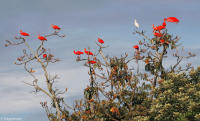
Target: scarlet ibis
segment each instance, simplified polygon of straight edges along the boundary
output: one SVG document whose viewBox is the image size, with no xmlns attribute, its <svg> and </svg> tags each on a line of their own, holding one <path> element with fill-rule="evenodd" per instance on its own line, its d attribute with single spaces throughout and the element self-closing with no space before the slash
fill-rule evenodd
<svg viewBox="0 0 200 121">
<path fill-rule="evenodd" d="M 135 27 L 138 29 L 139 28 L 139 24 L 135 18 L 134 23 Z"/>
<path fill-rule="evenodd" d="M 133 48 L 135 49 L 139 49 L 139 46 L 138 45 L 134 45 Z"/>
<path fill-rule="evenodd" d="M 103 39 L 99 38 L 98 37 L 98 42 L 102 44 L 104 43 Z"/>
<path fill-rule="evenodd" d="M 21 30 L 20 29 L 20 34 L 23 36 L 30 36 L 28 33 L 24 32 Z"/>
<path fill-rule="evenodd" d="M 93 55 L 93 53 L 91 52 L 86 50 L 86 48 L 84 48 L 84 52 L 88 55 Z"/>
<path fill-rule="evenodd" d="M 95 64 L 97 62 L 92 60 L 87 62 L 90 64 Z"/>
<path fill-rule="evenodd" d="M 43 54 L 43 58 L 46 59 L 47 58 L 47 54 Z"/>
<path fill-rule="evenodd" d="M 84 54 L 84 53 L 80 51 L 75 51 L 74 49 L 74 54 L 79 55 Z"/>
<path fill-rule="evenodd" d="M 61 29 L 59 26 L 51 24 L 51 27 L 56 30 L 56 29 L 59 30 Z"/>
<path fill-rule="evenodd" d="M 46 40 L 47 42 L 47 39 L 43 36 L 38 35 L 38 39 L 42 41 Z"/>
<path fill-rule="evenodd" d="M 154 23 L 152 26 L 154 30 L 155 31 L 159 31 L 159 32 L 163 29 L 167 27 L 163 26 L 158 26 L 154 27 Z"/>
<path fill-rule="evenodd" d="M 164 19 L 168 22 L 173 22 L 178 23 L 179 21 L 180 20 L 175 17 L 169 17 Z"/>
<path fill-rule="evenodd" d="M 162 26 L 166 26 L 166 21 L 165 23 L 166 20 L 164 18 L 164 23 L 163 21 Z"/>
<path fill-rule="evenodd" d="M 162 37 L 162 34 L 160 33 L 155 32 L 154 35 L 154 36 L 161 37 Z"/>
<path fill-rule="evenodd" d="M 161 43 L 163 44 L 165 41 L 166 40 L 161 39 L 160 42 Z"/>
</svg>

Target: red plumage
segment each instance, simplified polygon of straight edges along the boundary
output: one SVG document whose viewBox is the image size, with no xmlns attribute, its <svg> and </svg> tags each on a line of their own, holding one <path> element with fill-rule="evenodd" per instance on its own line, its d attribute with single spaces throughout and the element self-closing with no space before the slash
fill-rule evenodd
<svg viewBox="0 0 200 121">
<path fill-rule="evenodd" d="M 59 30 L 61 29 L 59 26 L 51 24 L 51 27 L 56 30 L 56 29 Z"/>
<path fill-rule="evenodd" d="M 167 27 L 160 25 L 162 26 L 155 26 L 154 28 L 154 23 L 152 26 L 154 30 L 155 31 L 159 31 L 160 33 L 161 30 L 166 28 Z"/>
<path fill-rule="evenodd" d="M 165 43 L 165 40 L 161 39 L 160 42 L 160 43 L 164 44 L 162 43 Z"/>
<path fill-rule="evenodd" d="M 138 45 L 134 45 L 133 48 L 135 49 L 139 49 L 139 46 Z"/>
<path fill-rule="evenodd" d="M 20 34 L 23 36 L 30 36 L 28 33 L 24 32 L 21 30 L 20 29 Z"/>
<path fill-rule="evenodd" d="M 92 60 L 87 62 L 90 64 L 95 64 L 97 62 Z"/>
<path fill-rule="evenodd" d="M 154 35 L 154 36 L 161 37 L 162 37 L 162 34 L 160 33 L 155 32 Z"/>
<path fill-rule="evenodd" d="M 84 53 L 80 51 L 75 51 L 74 49 L 74 54 L 79 55 L 84 54 Z"/>
<path fill-rule="evenodd" d="M 169 17 L 165 19 L 167 22 L 173 22 L 178 23 L 179 21 L 180 20 L 175 17 Z"/>
<path fill-rule="evenodd" d="M 43 58 L 46 59 L 47 58 L 47 54 L 43 54 Z"/>
<path fill-rule="evenodd" d="M 93 53 L 91 52 L 86 50 L 86 48 L 84 48 L 84 52 L 88 55 L 93 55 Z"/>
<path fill-rule="evenodd" d="M 43 36 L 38 35 L 38 39 L 42 41 L 46 40 L 47 42 L 47 39 Z"/>
<path fill-rule="evenodd" d="M 103 39 L 99 38 L 98 37 L 98 42 L 102 44 L 104 43 Z"/>
</svg>

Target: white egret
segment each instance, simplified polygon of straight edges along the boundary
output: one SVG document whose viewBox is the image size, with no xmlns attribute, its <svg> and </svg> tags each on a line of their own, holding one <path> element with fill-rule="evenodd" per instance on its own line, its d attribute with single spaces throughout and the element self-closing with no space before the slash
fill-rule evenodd
<svg viewBox="0 0 200 121">
<path fill-rule="evenodd" d="M 135 18 L 134 22 L 134 26 L 135 25 L 138 30 L 139 28 L 139 24 Z"/>
</svg>

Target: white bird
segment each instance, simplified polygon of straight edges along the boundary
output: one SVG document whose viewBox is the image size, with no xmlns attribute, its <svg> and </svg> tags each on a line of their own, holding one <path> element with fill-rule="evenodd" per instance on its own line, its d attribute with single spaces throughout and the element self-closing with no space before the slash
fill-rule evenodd
<svg viewBox="0 0 200 121">
<path fill-rule="evenodd" d="M 138 30 L 139 27 L 139 24 L 135 18 L 134 23 L 134 24 Z"/>
</svg>

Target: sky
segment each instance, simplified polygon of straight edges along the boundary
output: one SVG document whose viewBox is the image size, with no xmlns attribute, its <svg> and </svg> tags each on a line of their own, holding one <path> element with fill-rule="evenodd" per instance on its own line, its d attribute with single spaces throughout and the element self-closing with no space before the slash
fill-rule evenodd
<svg viewBox="0 0 200 121">
<path fill-rule="evenodd" d="M 137 19 L 140 25 L 140 29 L 145 30 L 148 35 L 152 36 L 152 24 L 162 24 L 163 18 L 173 16 L 179 18 L 180 23 L 176 24 L 171 23 L 167 25 L 168 31 L 181 37 L 180 41 L 186 49 L 197 54 L 197 55 L 194 59 L 190 60 L 195 66 L 200 65 L 200 53 L 200 41 L 198 37 L 200 24 L 200 13 L 199 0 L 117 0 L 0 0 L 0 27 L 0 82 L 0 121 L 2 117 L 21 118 L 21 121 L 44 121 L 48 120 L 43 109 L 41 107 L 39 103 L 48 99 L 40 93 L 36 95 L 32 93 L 33 89 L 21 82 L 24 81 L 31 82 L 32 78 L 25 72 L 22 66 L 15 65 L 14 62 L 22 53 L 24 46 L 10 47 L 4 47 L 4 40 L 13 40 L 15 36 L 19 35 L 19 30 L 21 29 L 31 34 L 28 42 L 33 48 L 39 44 L 39 42 L 36 38 L 38 34 L 47 34 L 52 32 L 50 25 L 55 24 L 61 26 L 61 34 L 66 34 L 65 38 L 50 37 L 45 44 L 46 48 L 51 48 L 51 52 L 63 61 L 48 66 L 49 72 L 54 75 L 58 74 L 60 78 L 56 86 L 62 89 L 69 88 L 68 94 L 64 95 L 66 101 L 71 104 L 74 99 L 78 99 L 82 96 L 82 92 L 88 83 L 87 69 L 83 65 L 83 63 L 76 63 L 76 57 L 72 54 L 73 50 L 82 50 L 85 48 L 90 47 L 92 51 L 95 51 L 96 47 L 95 43 L 98 37 L 104 39 L 106 45 L 109 45 L 109 48 L 105 49 L 107 55 L 119 55 L 128 52 L 132 52 L 132 46 L 136 44 L 139 38 L 131 33 L 135 30 L 133 23 L 134 19 Z M 43 76 L 36 66 L 37 75 L 43 79 Z M 167 61 L 167 63 L 173 63 L 173 59 L 172 61 Z M 42 82 L 39 82 L 44 86 L 46 85 Z"/>
</svg>

